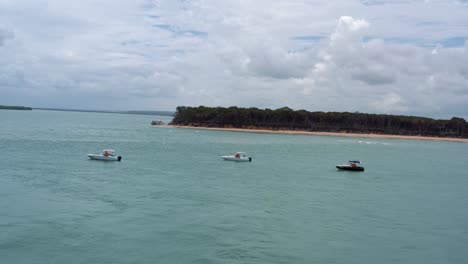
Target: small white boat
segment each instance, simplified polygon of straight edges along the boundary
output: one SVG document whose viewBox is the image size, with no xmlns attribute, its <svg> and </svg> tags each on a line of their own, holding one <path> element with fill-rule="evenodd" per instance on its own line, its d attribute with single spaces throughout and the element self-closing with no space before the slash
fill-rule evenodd
<svg viewBox="0 0 468 264">
<path fill-rule="evenodd" d="M 245 152 L 236 152 L 235 155 L 226 156 L 222 156 L 223 159 L 226 160 L 230 161 L 245 162 L 251 162 L 252 160 L 252 158 L 248 156 L 247 155 Z"/>
<path fill-rule="evenodd" d="M 101 154 L 88 154 L 89 159 L 95 160 L 110 161 L 121 161 L 121 156 L 114 155 L 114 153 L 115 151 L 111 149 L 104 149 Z"/>
</svg>

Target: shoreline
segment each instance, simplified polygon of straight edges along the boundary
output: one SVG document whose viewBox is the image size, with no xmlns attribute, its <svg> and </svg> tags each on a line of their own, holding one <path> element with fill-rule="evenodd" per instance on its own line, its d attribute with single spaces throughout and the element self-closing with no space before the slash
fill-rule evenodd
<svg viewBox="0 0 468 264">
<path fill-rule="evenodd" d="M 255 133 L 284 134 L 297 135 L 308 135 L 325 136 L 348 137 L 375 138 L 397 139 L 410 140 L 419 140 L 438 141 L 459 142 L 463 142 L 467 143 L 468 139 L 462 138 L 447 138 L 439 137 L 417 136 L 394 135 L 378 134 L 353 133 L 337 132 L 321 132 L 303 131 L 281 130 L 256 129 L 234 128 L 228 128 L 206 127 L 185 126 L 179 125 L 160 125 L 163 127 L 175 128 L 207 130 L 218 131 L 240 132 Z"/>
</svg>

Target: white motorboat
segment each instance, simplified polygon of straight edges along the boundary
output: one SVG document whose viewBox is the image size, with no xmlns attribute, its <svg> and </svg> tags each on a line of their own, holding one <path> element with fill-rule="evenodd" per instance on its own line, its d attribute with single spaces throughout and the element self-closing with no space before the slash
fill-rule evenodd
<svg viewBox="0 0 468 264">
<path fill-rule="evenodd" d="M 88 154 L 88 157 L 93 160 L 112 161 L 121 161 L 121 156 L 114 155 L 114 153 L 115 151 L 111 149 L 104 149 L 101 154 Z"/>
<path fill-rule="evenodd" d="M 221 157 L 225 160 L 231 161 L 244 162 L 251 162 L 252 160 L 252 158 L 248 156 L 247 155 L 245 152 L 236 152 L 235 155 L 223 156 Z"/>
</svg>

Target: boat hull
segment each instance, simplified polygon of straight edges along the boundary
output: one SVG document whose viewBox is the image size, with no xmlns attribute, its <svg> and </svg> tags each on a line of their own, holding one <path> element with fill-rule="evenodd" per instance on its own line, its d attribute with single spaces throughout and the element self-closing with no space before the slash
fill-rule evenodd
<svg viewBox="0 0 468 264">
<path fill-rule="evenodd" d="M 355 167 L 344 165 L 336 165 L 336 168 L 340 170 L 357 171 L 364 171 L 364 167 Z"/>
<path fill-rule="evenodd" d="M 95 154 L 88 154 L 89 159 L 93 160 L 110 161 L 121 161 L 121 156 L 107 156 L 107 157 L 103 155 Z"/>
<path fill-rule="evenodd" d="M 251 162 L 252 160 L 252 158 L 250 157 L 243 157 L 237 158 L 234 156 L 222 156 L 223 159 L 228 161 L 243 162 Z"/>
</svg>

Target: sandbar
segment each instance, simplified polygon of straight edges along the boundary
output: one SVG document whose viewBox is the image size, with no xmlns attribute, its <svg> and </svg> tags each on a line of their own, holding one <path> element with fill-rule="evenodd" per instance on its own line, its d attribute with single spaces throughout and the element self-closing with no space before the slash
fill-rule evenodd
<svg viewBox="0 0 468 264">
<path fill-rule="evenodd" d="M 440 137 L 418 136 L 395 135 L 381 134 L 358 133 L 336 132 L 318 132 L 310 131 L 288 130 L 278 130 L 258 129 L 236 128 L 228 128 L 208 127 L 192 126 L 170 125 L 160 125 L 166 127 L 190 129 L 221 131 L 239 132 L 258 133 L 288 134 L 295 135 L 312 135 L 325 136 L 348 137 L 375 138 L 399 139 L 412 140 L 422 140 L 439 141 L 462 142 L 468 142 L 468 138 L 458 138 Z"/>
</svg>

